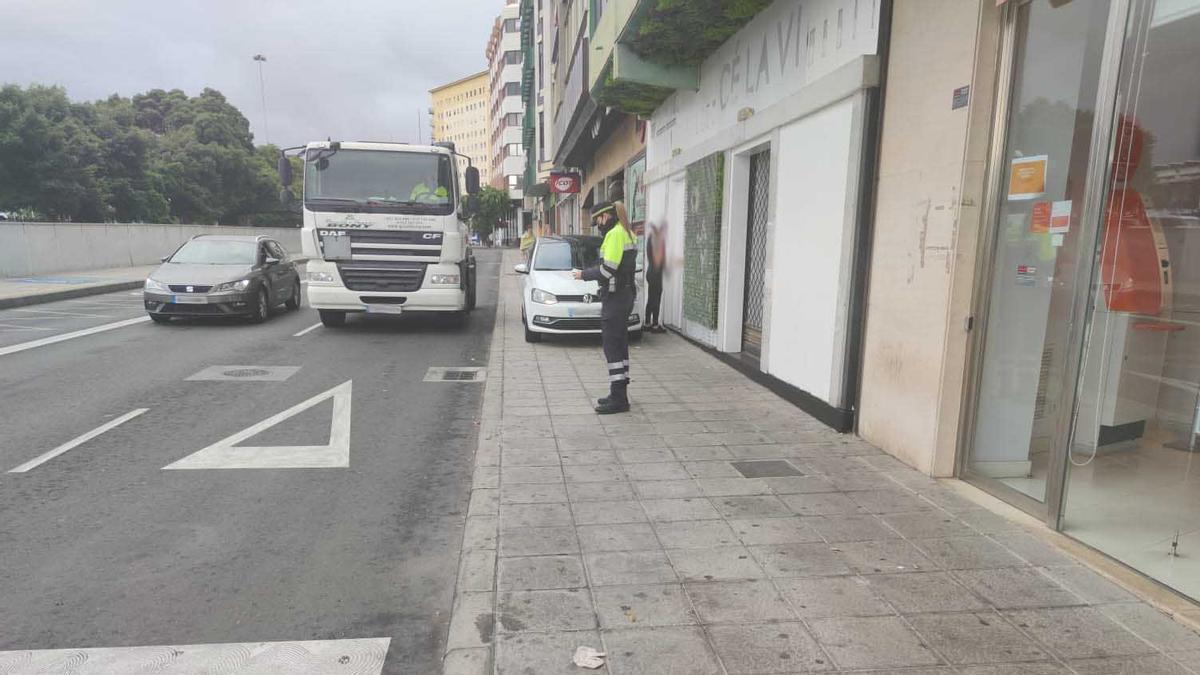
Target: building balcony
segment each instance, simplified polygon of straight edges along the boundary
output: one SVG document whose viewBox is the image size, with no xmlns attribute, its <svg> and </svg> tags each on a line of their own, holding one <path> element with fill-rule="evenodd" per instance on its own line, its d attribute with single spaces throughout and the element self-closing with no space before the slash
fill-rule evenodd
<svg viewBox="0 0 1200 675">
<path fill-rule="evenodd" d="M 756 15 L 775 0 L 697 0 L 683 4 L 672 0 L 608 0 L 601 14 L 594 18 L 590 40 L 588 79 L 591 95 L 600 104 L 644 117 L 648 116 L 677 89 L 699 89 L 699 65 Z"/>
</svg>

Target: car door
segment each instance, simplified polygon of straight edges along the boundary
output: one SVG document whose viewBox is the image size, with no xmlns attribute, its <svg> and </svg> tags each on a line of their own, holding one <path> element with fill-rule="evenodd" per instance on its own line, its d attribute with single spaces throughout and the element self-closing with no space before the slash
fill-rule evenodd
<svg viewBox="0 0 1200 675">
<path fill-rule="evenodd" d="M 273 301 L 277 303 L 285 300 L 292 287 L 291 278 L 294 264 L 290 261 L 287 254 L 279 243 L 273 240 L 264 240 L 263 245 L 267 257 L 277 259 L 277 263 L 266 266 L 266 273 L 270 281 Z"/>
</svg>

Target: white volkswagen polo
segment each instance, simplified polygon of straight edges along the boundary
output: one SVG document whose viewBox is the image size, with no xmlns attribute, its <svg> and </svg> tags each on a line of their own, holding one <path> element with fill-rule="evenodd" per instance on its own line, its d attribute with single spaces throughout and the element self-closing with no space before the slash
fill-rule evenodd
<svg viewBox="0 0 1200 675">
<path fill-rule="evenodd" d="M 595 236 L 566 235 L 540 238 L 535 244 L 529 260 L 515 266 L 515 272 L 525 275 L 522 286 L 522 314 L 526 342 L 539 342 L 545 334 L 599 334 L 601 311 L 598 284 L 592 281 L 581 281 L 573 278 L 572 271 L 599 265 L 599 250 L 602 240 Z M 638 301 L 628 320 L 628 329 L 633 340 L 641 336 L 641 316 L 637 310 L 643 294 L 639 288 Z"/>
</svg>

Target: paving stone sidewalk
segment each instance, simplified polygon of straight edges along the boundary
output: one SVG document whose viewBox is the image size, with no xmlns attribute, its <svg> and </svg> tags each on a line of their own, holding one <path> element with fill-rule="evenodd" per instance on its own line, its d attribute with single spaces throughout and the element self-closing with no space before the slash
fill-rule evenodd
<svg viewBox="0 0 1200 675">
<path fill-rule="evenodd" d="M 910 673 L 1200 673 L 1200 636 L 1069 557 L 1035 533 L 980 506 L 854 437 L 835 434 L 786 402 L 677 336 L 650 335 L 632 350 L 632 414 L 598 418 L 591 401 L 606 392 L 606 372 L 595 340 L 524 343 L 511 254 L 502 269 L 501 302 L 489 365 L 480 441 L 445 665 L 445 673 L 562 673 L 663 674 L 843 672 Z M 570 663 L 577 646 L 590 646 L 607 653 L 607 667 L 589 672 Z"/>
</svg>

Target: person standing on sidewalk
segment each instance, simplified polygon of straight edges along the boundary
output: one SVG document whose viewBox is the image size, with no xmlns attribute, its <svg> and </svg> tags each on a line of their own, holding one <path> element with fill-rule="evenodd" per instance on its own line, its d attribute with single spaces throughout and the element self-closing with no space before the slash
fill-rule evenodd
<svg viewBox="0 0 1200 675">
<path fill-rule="evenodd" d="M 599 282 L 602 305 L 601 314 L 602 343 L 610 381 L 610 395 L 599 400 L 595 411 L 600 414 L 612 414 L 630 411 L 627 393 L 629 378 L 628 318 L 632 310 L 636 295 L 635 276 L 637 253 L 637 238 L 619 216 L 625 208 L 621 202 L 599 204 L 592 209 L 593 225 L 599 229 L 603 237 L 599 265 L 585 270 L 574 270 L 574 278 Z"/>
<path fill-rule="evenodd" d="M 647 268 L 646 272 L 647 298 L 645 310 L 645 321 L 643 329 L 648 332 L 661 333 L 665 332 L 659 316 L 661 304 L 663 277 L 666 262 L 665 239 L 665 233 L 661 227 L 651 224 L 647 229 L 647 238 L 646 255 Z"/>
</svg>

